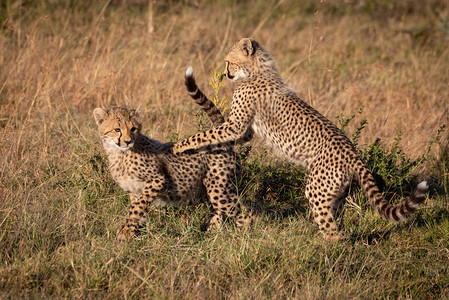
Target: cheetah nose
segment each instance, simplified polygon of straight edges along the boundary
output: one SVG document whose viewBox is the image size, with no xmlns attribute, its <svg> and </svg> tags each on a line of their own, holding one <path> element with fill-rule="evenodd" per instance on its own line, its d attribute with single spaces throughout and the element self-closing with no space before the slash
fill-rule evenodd
<svg viewBox="0 0 449 300">
<path fill-rule="evenodd" d="M 126 140 L 123 142 L 127 145 L 128 145 L 133 142 L 132 141 L 132 140 Z"/>
</svg>

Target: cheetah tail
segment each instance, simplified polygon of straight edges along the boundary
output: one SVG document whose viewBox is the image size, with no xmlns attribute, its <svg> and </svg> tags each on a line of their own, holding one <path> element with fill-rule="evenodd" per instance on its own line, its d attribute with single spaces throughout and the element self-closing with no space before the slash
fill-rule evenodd
<svg viewBox="0 0 449 300">
<path fill-rule="evenodd" d="M 387 201 L 380 192 L 378 188 L 375 184 L 372 175 L 364 164 L 356 172 L 358 175 L 359 183 L 362 189 L 367 196 L 373 209 L 382 217 L 387 220 L 394 223 L 398 223 L 406 220 L 415 213 L 421 203 L 423 203 L 426 198 L 425 194 L 428 190 L 428 183 L 425 181 L 420 182 L 407 200 L 394 206 L 387 202 Z"/>
<path fill-rule="evenodd" d="M 204 110 L 211 120 L 216 127 L 224 123 L 224 118 L 223 116 L 213 102 L 208 99 L 198 87 L 196 83 L 195 79 L 193 75 L 193 69 L 190 65 L 186 71 L 185 76 L 185 85 L 190 95 L 199 106 Z"/>
</svg>

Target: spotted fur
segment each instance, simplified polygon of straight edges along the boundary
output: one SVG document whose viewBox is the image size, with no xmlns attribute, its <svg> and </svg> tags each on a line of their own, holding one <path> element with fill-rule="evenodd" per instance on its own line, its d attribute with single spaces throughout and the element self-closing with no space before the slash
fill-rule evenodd
<svg viewBox="0 0 449 300">
<path fill-rule="evenodd" d="M 190 65 L 186 71 L 185 78 L 185 85 L 187 89 L 189 94 L 192 98 L 207 114 L 212 121 L 215 126 L 219 126 L 224 123 L 225 119 L 218 109 L 211 100 L 209 100 L 205 94 L 200 90 L 196 83 L 195 79 L 193 75 L 193 69 Z M 202 149 L 200 146 L 198 149 L 194 149 L 197 153 L 199 150 L 209 150 L 207 151 L 218 149 L 225 147 L 230 147 L 236 144 L 240 144 L 248 142 L 252 139 L 254 133 L 251 127 L 249 127 L 244 135 L 236 141 L 232 141 L 224 143 L 219 143 L 215 145 L 208 145 Z"/>
<path fill-rule="evenodd" d="M 375 183 L 372 175 L 349 139 L 330 121 L 313 108 L 299 98 L 293 90 L 287 87 L 279 75 L 274 62 L 269 53 L 254 40 L 245 38 L 234 45 L 225 58 L 225 74 L 228 79 L 242 81 L 234 93 L 230 114 L 226 122 L 206 132 L 199 133 L 174 145 L 174 153 L 181 153 L 187 150 L 203 148 L 239 140 L 250 128 L 272 148 L 274 153 L 293 162 L 307 167 L 309 175 L 305 191 L 306 196 L 312 209 L 314 218 L 325 238 L 333 240 L 342 238 L 337 228 L 336 219 L 346 196 L 350 182 L 355 178 L 367 196 L 371 205 L 380 216 L 392 222 L 399 222 L 407 220 L 424 200 L 428 186 L 425 181 L 420 183 L 408 199 L 399 205 L 393 206 L 385 200 Z"/>
<path fill-rule="evenodd" d="M 192 154 L 174 155 L 171 151 L 173 143 L 161 143 L 140 133 L 141 129 L 140 117 L 142 112 L 138 110 L 129 110 L 125 108 L 115 107 L 106 111 L 100 108 L 94 109 L 94 115 L 102 141 L 109 160 L 111 176 L 130 195 L 131 206 L 125 223 L 118 232 L 118 239 L 123 240 L 136 236 L 140 227 L 145 223 L 150 204 L 189 204 L 198 202 L 205 193 L 212 207 L 211 216 L 206 228 L 216 228 L 222 226 L 222 215 L 236 217 L 236 224 L 240 227 L 251 223 L 252 213 L 239 202 L 234 181 L 238 172 L 235 155 L 231 150 L 218 150 Z"/>
</svg>

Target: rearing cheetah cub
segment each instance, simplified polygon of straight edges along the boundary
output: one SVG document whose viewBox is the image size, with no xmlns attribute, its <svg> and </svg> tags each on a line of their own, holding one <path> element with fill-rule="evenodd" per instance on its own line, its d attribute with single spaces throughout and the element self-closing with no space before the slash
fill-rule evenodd
<svg viewBox="0 0 449 300">
<path fill-rule="evenodd" d="M 370 204 L 379 215 L 393 223 L 407 220 L 424 200 L 428 186 L 425 181 L 421 182 L 407 200 L 394 207 L 386 201 L 375 184 L 373 177 L 348 138 L 333 123 L 307 104 L 298 98 L 294 91 L 286 86 L 278 74 L 274 61 L 268 52 L 252 39 L 245 38 L 232 46 L 225 58 L 225 76 L 232 81 L 241 79 L 242 83 L 235 91 L 228 120 L 221 125 L 206 132 L 197 134 L 174 145 L 174 154 L 193 149 L 210 148 L 220 143 L 224 144 L 239 140 L 250 128 L 270 146 L 277 155 L 284 157 L 295 163 L 307 166 L 309 175 L 305 193 L 312 209 L 314 218 L 326 239 L 337 240 L 341 238 L 337 228 L 336 219 L 346 196 L 350 182 L 355 179 L 368 197 Z"/>
<path fill-rule="evenodd" d="M 130 195 L 131 205 L 128 216 L 124 225 L 118 232 L 118 239 L 123 240 L 136 236 L 141 225 L 145 223 L 150 203 L 177 204 L 195 202 L 205 190 L 212 207 L 211 217 L 208 223 L 208 228 L 222 226 L 222 215 L 235 217 L 238 228 L 251 223 L 252 213 L 248 210 L 243 215 L 242 210 L 243 205 L 239 203 L 234 180 L 237 173 L 235 153 L 230 150 L 220 150 L 192 154 L 174 155 L 171 151 L 172 143 L 161 143 L 140 133 L 141 127 L 140 118 L 142 110 L 129 110 L 125 108 L 115 107 L 106 111 L 101 108 L 97 108 L 93 111 L 100 135 L 110 163 L 110 171 L 113 178 Z M 202 107 L 210 116 L 210 112 L 205 107 L 211 108 L 213 104 Z M 217 116 L 213 120 L 219 123 L 222 119 Z"/>
</svg>

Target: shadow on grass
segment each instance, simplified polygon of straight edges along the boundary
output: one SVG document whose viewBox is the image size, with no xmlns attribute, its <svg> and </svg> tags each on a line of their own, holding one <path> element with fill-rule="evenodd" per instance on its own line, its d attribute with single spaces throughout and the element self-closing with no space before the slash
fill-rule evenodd
<svg viewBox="0 0 449 300">
<path fill-rule="evenodd" d="M 354 244 L 358 242 L 364 242 L 368 245 L 372 245 L 377 244 L 382 241 L 386 241 L 389 240 L 392 233 L 393 229 L 388 229 L 390 230 L 381 230 L 373 232 L 371 232 L 368 234 L 364 234 L 352 233 L 347 239 L 350 244 Z"/>
</svg>

